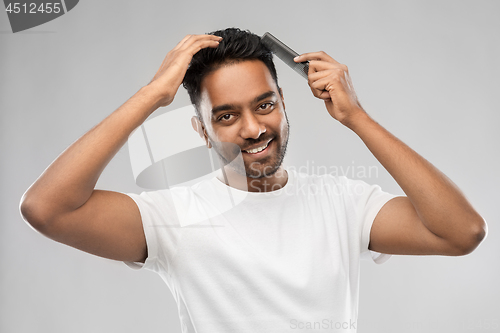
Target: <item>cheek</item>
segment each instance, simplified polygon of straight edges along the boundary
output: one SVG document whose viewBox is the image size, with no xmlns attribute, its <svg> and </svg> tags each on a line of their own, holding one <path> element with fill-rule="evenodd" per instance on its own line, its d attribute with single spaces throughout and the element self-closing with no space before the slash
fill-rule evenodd
<svg viewBox="0 0 500 333">
<path fill-rule="evenodd" d="M 234 128 L 230 127 L 222 127 L 222 126 L 218 128 L 210 127 L 210 128 L 206 130 L 212 140 L 214 140 L 218 142 L 233 142 L 235 137 L 233 132 L 235 132 Z"/>
<path fill-rule="evenodd" d="M 281 115 L 281 117 L 279 121 L 279 126 L 280 132 L 285 138 L 288 134 L 288 123 L 285 115 L 283 112 L 279 115 Z"/>
<path fill-rule="evenodd" d="M 210 119 L 207 121 L 205 117 L 205 130 L 210 140 L 219 141 L 220 136 L 221 132 L 213 123 L 211 119 Z"/>
<path fill-rule="evenodd" d="M 219 141 L 218 139 L 218 135 L 215 132 L 212 126 L 207 126 L 206 129 L 206 131 L 210 139 L 213 140 Z"/>
</svg>

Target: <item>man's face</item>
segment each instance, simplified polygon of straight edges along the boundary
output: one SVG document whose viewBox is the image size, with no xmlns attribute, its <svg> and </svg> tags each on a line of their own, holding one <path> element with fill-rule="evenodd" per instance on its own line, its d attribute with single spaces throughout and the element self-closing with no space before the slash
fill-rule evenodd
<svg viewBox="0 0 500 333">
<path fill-rule="evenodd" d="M 289 127 L 284 108 L 282 96 L 265 64 L 258 60 L 247 60 L 222 67 L 207 75 L 202 81 L 201 92 L 200 112 L 204 120 L 205 134 L 218 154 L 226 164 L 233 160 L 241 148 L 245 170 L 234 165 L 230 164 L 237 172 L 251 178 L 260 178 L 273 175 L 280 167 L 284 158 L 288 141 Z"/>
</svg>

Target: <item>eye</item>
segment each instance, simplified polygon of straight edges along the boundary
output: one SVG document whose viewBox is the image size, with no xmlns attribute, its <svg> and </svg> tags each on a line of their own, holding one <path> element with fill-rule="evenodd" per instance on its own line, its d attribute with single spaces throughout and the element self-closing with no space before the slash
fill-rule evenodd
<svg viewBox="0 0 500 333">
<path fill-rule="evenodd" d="M 266 102 L 268 103 L 264 103 L 259 106 L 259 110 L 266 110 L 274 108 L 274 103 L 272 102 Z"/>
<path fill-rule="evenodd" d="M 216 120 L 220 121 L 228 121 L 232 119 L 233 115 L 231 114 L 225 114 L 223 115 Z"/>
</svg>

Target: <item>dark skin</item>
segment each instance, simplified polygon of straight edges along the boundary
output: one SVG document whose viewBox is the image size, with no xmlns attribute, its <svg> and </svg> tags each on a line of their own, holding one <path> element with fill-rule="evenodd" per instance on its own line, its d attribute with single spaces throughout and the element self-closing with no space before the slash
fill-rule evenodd
<svg viewBox="0 0 500 333">
<path fill-rule="evenodd" d="M 24 218 L 32 227 L 51 239 L 99 256 L 122 261 L 144 262 L 147 257 L 147 248 L 139 210 L 131 198 L 118 192 L 95 190 L 96 182 L 106 165 L 125 143 L 132 131 L 142 124 L 155 110 L 172 102 L 194 53 L 205 47 L 217 47 L 221 37 L 206 35 L 188 35 L 168 54 L 151 82 L 140 90 L 109 116 L 65 150 L 44 172 L 27 191 L 21 200 L 21 211 Z M 378 214 L 372 227 L 370 249 L 385 253 L 462 255 L 470 252 L 480 243 L 486 232 L 486 224 L 468 202 L 458 188 L 443 174 L 371 119 L 358 104 L 346 67 L 322 52 L 301 55 L 296 61 L 310 60 L 309 84 L 314 95 L 323 100 L 330 115 L 355 132 L 408 195 L 390 200 Z M 250 138 L 257 140 L 270 133 L 269 137 L 284 139 L 283 125 L 284 105 L 280 94 L 275 96 L 278 106 L 267 114 L 254 113 L 260 106 L 251 107 L 251 102 L 258 94 L 257 89 L 237 100 L 206 87 L 206 100 L 212 108 L 217 105 L 230 103 L 239 105 L 240 123 L 233 129 L 214 126 L 201 133 L 210 135 L 212 129 L 214 138 L 227 139 L 244 149 L 253 148 L 247 145 Z M 261 75 L 260 82 L 276 93 L 266 77 L 267 72 L 246 66 L 243 61 L 238 69 L 253 72 L 247 75 Z M 210 87 L 218 87 L 221 76 L 234 74 L 234 68 L 214 73 Z M 266 159 L 249 155 L 245 160 L 261 162 L 262 169 L 271 163 L 273 153 Z M 286 184 L 286 173 L 276 173 L 273 182 L 277 187 Z M 254 185 L 261 190 L 273 190 L 259 181 Z M 269 153 L 277 150 L 272 145 Z"/>
<path fill-rule="evenodd" d="M 288 138 L 288 124 L 285 113 L 285 107 L 282 94 L 264 63 L 258 60 L 248 60 L 222 67 L 206 76 L 202 82 L 201 101 L 199 107 L 204 119 L 203 126 L 198 122 L 195 128 L 205 140 L 208 147 L 214 147 L 221 155 L 231 155 L 221 149 L 219 142 L 227 142 L 234 143 L 242 153 L 245 169 L 236 170 L 230 167 L 225 167 L 226 177 L 234 180 L 229 184 L 234 187 L 252 192 L 266 192 L 279 189 L 286 184 L 288 176 L 281 163 Z M 267 149 L 257 153 L 250 153 L 246 150 L 267 145 Z M 227 182 L 221 173 L 218 177 L 221 181 Z"/>
<path fill-rule="evenodd" d="M 380 253 L 415 255 L 461 255 L 469 253 L 480 243 L 486 232 L 486 225 L 484 221 L 453 182 L 431 164 L 369 117 L 359 103 L 346 66 L 337 62 L 323 51 L 304 54 L 296 58 L 296 62 L 309 61 L 308 83 L 314 96 L 324 101 L 327 112 L 335 119 L 357 134 L 361 138 L 368 148 L 399 184 L 407 196 L 396 197 L 385 204 L 376 216 L 371 230 L 369 249 Z M 208 145 L 215 136 L 221 141 L 234 142 L 244 149 L 244 140 L 250 137 L 256 139 L 265 134 L 268 129 L 278 133 L 279 124 L 284 120 L 284 112 L 261 114 L 249 105 L 245 107 L 245 97 L 251 98 L 274 87 L 268 70 L 262 63 L 251 61 L 240 62 L 218 70 L 206 79 L 203 92 L 203 101 L 200 106 L 206 124 L 203 134 Z M 264 182 L 268 180 L 278 189 L 286 183 L 287 175 L 281 172 L 276 176 L 265 177 L 259 180 L 257 191 L 269 189 Z M 227 123 L 221 124 L 210 117 L 210 111 L 220 105 L 235 105 L 220 114 L 228 116 Z M 248 184 L 255 180 L 247 177 Z"/>
<path fill-rule="evenodd" d="M 485 222 L 468 201 L 458 187 L 444 174 L 368 116 L 359 103 L 350 78 L 347 66 L 341 64 L 324 52 L 300 54 L 295 60 L 297 62 L 310 61 L 309 68 L 308 82 L 314 96 L 324 100 L 327 111 L 335 119 L 357 134 L 372 153 L 397 182 L 405 193 L 405 197 L 397 197 L 386 203 L 375 218 L 371 231 L 369 249 L 382 253 L 414 255 L 464 255 L 474 250 L 486 235 L 487 227 Z"/>
<path fill-rule="evenodd" d="M 168 53 L 151 82 L 140 90 L 109 116 L 65 150 L 45 171 L 25 193 L 21 202 L 21 211 L 24 218 L 32 227 L 49 238 L 87 252 L 107 258 L 123 261 L 144 262 L 147 256 L 146 242 L 139 210 L 131 198 L 121 193 L 110 191 L 95 190 L 95 185 L 104 168 L 125 143 L 132 131 L 143 123 L 151 113 L 160 107 L 170 105 L 181 83 L 193 55 L 201 49 L 207 47 L 217 47 L 221 37 L 209 35 L 188 35 Z"/>
</svg>

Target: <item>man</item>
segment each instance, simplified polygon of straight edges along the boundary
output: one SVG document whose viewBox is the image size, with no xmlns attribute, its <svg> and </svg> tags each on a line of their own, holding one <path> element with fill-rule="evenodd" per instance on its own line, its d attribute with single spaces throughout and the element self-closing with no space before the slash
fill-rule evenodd
<svg viewBox="0 0 500 333">
<path fill-rule="evenodd" d="M 59 156 L 23 196 L 21 210 L 24 217 L 36 230 L 53 239 L 90 253 L 156 271 L 169 286 L 178 304 L 183 332 L 287 332 L 294 329 L 307 329 L 319 331 L 356 331 L 359 271 L 359 257 L 370 254 L 380 264 L 391 254 L 435 255 L 465 255 L 474 250 L 486 235 L 486 224 L 454 184 L 442 173 L 371 119 L 358 102 L 346 67 L 323 52 L 301 54 L 295 61 L 310 61 L 308 80 L 314 96 L 323 100 L 330 115 L 356 133 L 406 193 L 407 197 L 395 197 L 363 182 L 327 176 L 307 176 L 282 167 L 289 133 L 283 97 L 269 51 L 256 35 L 236 29 L 226 29 L 209 35 L 187 36 L 168 54 L 151 82 Z M 94 189 L 99 175 L 133 130 L 142 124 L 158 107 L 169 105 L 183 81 L 197 112 L 192 124 L 210 148 L 214 148 L 225 165 L 217 177 L 190 187 L 130 195 Z M 235 163 L 237 154 L 241 154 L 241 164 Z"/>
</svg>

